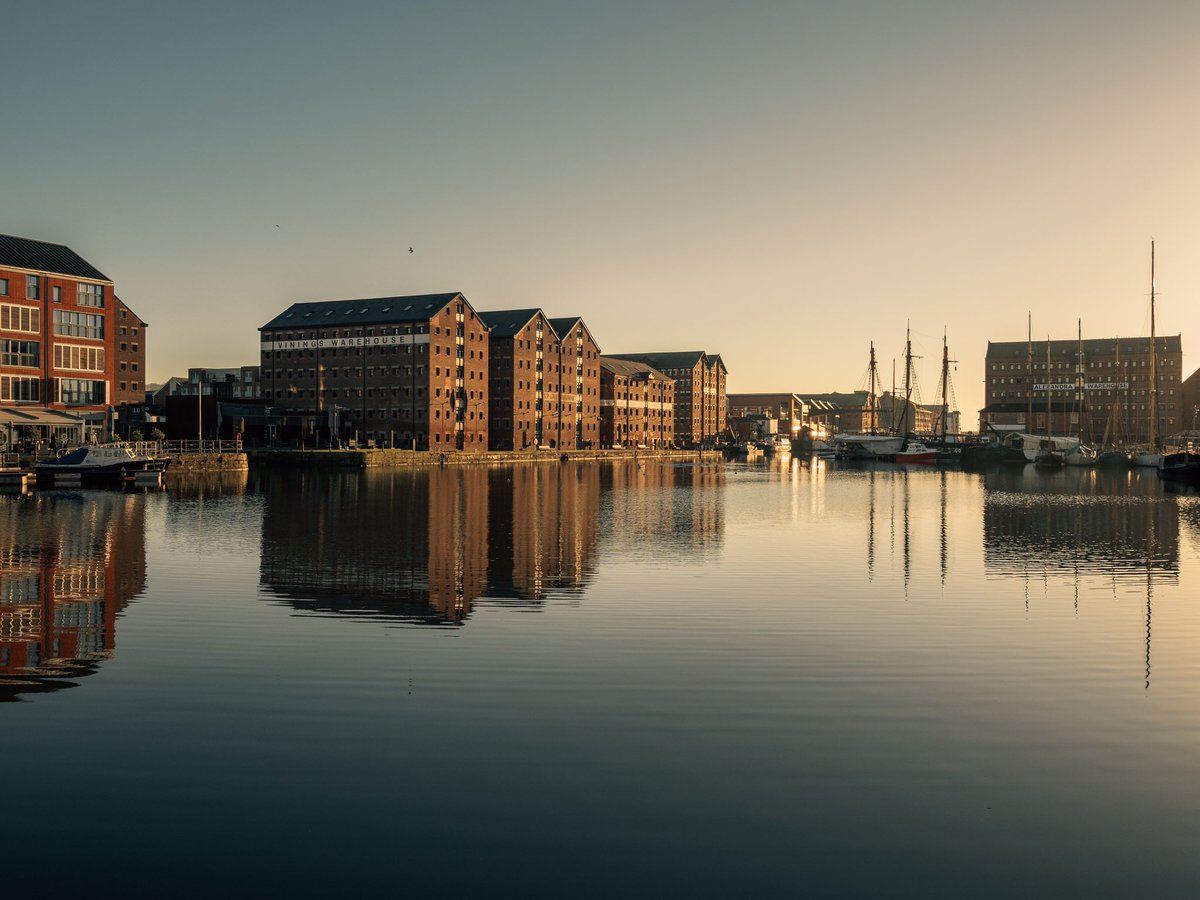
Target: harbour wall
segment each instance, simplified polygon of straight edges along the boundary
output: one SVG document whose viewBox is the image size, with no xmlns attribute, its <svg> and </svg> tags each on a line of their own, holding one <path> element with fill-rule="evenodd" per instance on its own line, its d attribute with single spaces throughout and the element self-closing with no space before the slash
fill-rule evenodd
<svg viewBox="0 0 1200 900">
<path fill-rule="evenodd" d="M 243 452 L 181 453 L 171 454 L 171 461 L 168 472 L 172 474 L 182 472 L 244 471 L 249 468 L 248 453 Z"/>
<path fill-rule="evenodd" d="M 391 449 L 321 450 L 256 449 L 248 452 L 250 463 L 257 467 L 308 465 L 354 468 L 388 468 L 574 461 L 657 460 L 680 460 L 714 462 L 724 458 L 720 451 L 656 450 L 495 451 L 487 452 L 450 451 L 446 452 Z"/>
</svg>

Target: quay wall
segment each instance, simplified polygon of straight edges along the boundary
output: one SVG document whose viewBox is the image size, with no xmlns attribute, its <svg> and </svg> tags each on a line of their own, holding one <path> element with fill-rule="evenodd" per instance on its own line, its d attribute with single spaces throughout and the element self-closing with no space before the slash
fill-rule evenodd
<svg viewBox="0 0 1200 900">
<path fill-rule="evenodd" d="M 303 450 L 258 449 L 248 451 L 251 465 L 259 466 L 315 465 L 356 468 L 383 467 L 387 468 L 572 461 L 659 460 L 717 461 L 724 458 L 720 451 L 646 450 L 492 451 L 488 452 L 452 451 L 447 452 L 388 449 L 339 450 Z"/>
<path fill-rule="evenodd" d="M 172 454 L 168 474 L 184 472 L 239 471 L 246 471 L 249 467 L 248 453 L 244 452 L 182 453 Z"/>
</svg>

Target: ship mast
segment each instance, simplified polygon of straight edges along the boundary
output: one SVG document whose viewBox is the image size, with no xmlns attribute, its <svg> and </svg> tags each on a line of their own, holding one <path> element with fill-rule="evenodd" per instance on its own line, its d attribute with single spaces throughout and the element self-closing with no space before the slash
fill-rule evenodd
<svg viewBox="0 0 1200 900">
<path fill-rule="evenodd" d="M 1076 412 L 1079 417 L 1077 437 L 1083 442 L 1085 430 L 1085 417 L 1087 413 L 1085 400 L 1086 389 L 1081 319 L 1077 319 L 1077 326 L 1077 360 L 1075 378 L 1075 402 Z M 1088 427 L 1088 437 L 1091 438 L 1091 431 Z"/>
<path fill-rule="evenodd" d="M 1151 448 L 1155 451 L 1160 450 L 1160 442 L 1158 432 L 1159 425 L 1157 359 L 1157 352 L 1155 320 L 1155 281 L 1154 272 L 1155 254 L 1154 241 L 1151 241 L 1151 248 L 1150 334 L 1151 349 L 1150 356 L 1150 419 L 1149 423 Z"/>
<path fill-rule="evenodd" d="M 879 379 L 875 352 L 872 340 L 870 344 L 869 385 L 869 404 L 868 408 L 870 419 L 870 434 L 876 434 L 878 424 L 878 400 L 876 387 Z"/>
<path fill-rule="evenodd" d="M 908 419 L 909 405 L 911 401 L 912 385 L 912 365 L 911 332 L 910 325 L 906 325 L 905 371 L 904 375 L 905 399 L 904 411 L 901 420 L 904 426 L 900 431 L 901 434 L 908 434 Z"/>
<path fill-rule="evenodd" d="M 1032 433 L 1033 427 L 1032 423 L 1033 397 L 1033 389 L 1034 379 L 1032 365 L 1032 328 L 1031 311 L 1027 315 L 1027 414 L 1025 422 L 1026 432 Z"/>
<path fill-rule="evenodd" d="M 1046 343 L 1046 392 L 1047 436 L 1052 439 L 1048 444 L 1049 449 L 1053 449 L 1053 441 L 1052 394 L 1050 378 L 1051 361 L 1050 340 L 1050 336 L 1048 333 Z"/>
<path fill-rule="evenodd" d="M 943 346 L 942 375 L 941 392 L 942 396 L 941 417 L 941 440 L 944 446 L 947 435 L 948 399 L 949 365 L 947 335 L 944 327 Z"/>
</svg>

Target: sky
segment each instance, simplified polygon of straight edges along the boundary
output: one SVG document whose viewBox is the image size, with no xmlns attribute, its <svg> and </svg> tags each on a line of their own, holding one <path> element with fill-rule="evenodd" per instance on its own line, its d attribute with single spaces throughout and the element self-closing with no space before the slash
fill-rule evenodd
<svg viewBox="0 0 1200 900">
<path fill-rule="evenodd" d="M 875 343 L 886 383 L 911 326 L 922 400 L 934 402 L 945 329 L 964 426 L 977 424 L 987 340 L 1023 340 L 1030 312 L 1036 337 L 1101 337 L 1149 333 L 1150 240 L 1157 242 L 1158 333 L 1183 334 L 1185 372 L 1200 362 L 1200 3 L 1150 2 L 620 2 L 80 3 L 46 1 L 5 6 L 0 104 L 6 126 L 0 145 L 0 232 L 69 245 L 113 279 L 118 294 L 148 322 L 148 379 L 157 382 L 188 369 L 258 363 L 256 329 L 293 302 L 461 290 L 479 310 L 542 306 L 550 316 L 583 315 L 604 352 L 703 349 L 723 355 L 731 392 L 856 390 L 865 386 L 869 343 Z"/>
</svg>

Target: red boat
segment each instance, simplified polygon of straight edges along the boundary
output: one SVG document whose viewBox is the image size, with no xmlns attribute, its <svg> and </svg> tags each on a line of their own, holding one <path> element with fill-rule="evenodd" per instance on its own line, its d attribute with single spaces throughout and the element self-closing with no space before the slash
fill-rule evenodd
<svg viewBox="0 0 1200 900">
<path fill-rule="evenodd" d="M 937 451 L 929 448 L 919 442 L 909 442 L 904 449 L 896 453 L 894 459 L 896 463 L 909 464 L 936 464 L 938 457 Z"/>
</svg>

